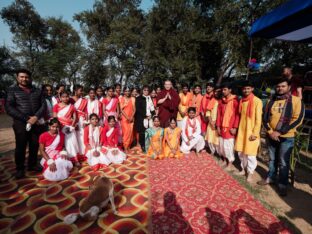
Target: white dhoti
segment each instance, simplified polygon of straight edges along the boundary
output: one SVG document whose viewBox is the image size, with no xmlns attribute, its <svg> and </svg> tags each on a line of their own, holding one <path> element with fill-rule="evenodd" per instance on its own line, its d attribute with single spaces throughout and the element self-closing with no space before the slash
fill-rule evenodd
<svg viewBox="0 0 312 234">
<path fill-rule="evenodd" d="M 197 153 L 205 148 L 205 142 L 204 138 L 201 134 L 201 126 L 199 121 L 197 118 L 191 119 L 188 118 L 190 117 L 185 117 L 182 121 L 182 143 L 180 148 L 181 152 L 185 153 L 185 154 L 189 153 L 191 149 L 195 148 Z M 193 136 L 193 139 L 189 141 L 189 146 L 185 143 L 189 140 L 189 136 Z"/>
<path fill-rule="evenodd" d="M 240 152 L 238 153 L 239 157 L 240 161 L 241 161 L 241 165 L 242 169 L 246 169 L 249 174 L 253 174 L 257 166 L 257 160 L 256 156 L 252 156 L 244 154 Z"/>
<path fill-rule="evenodd" d="M 234 153 L 234 139 L 235 138 L 225 139 L 221 137 L 219 139 L 220 153 L 221 155 L 229 160 L 229 162 L 233 162 L 235 160 Z"/>
<path fill-rule="evenodd" d="M 199 152 L 205 148 L 205 142 L 203 136 L 200 135 L 191 140 L 189 145 L 187 145 L 185 141 L 182 141 L 182 143 L 180 149 L 182 153 L 186 154 L 190 153 L 191 149 L 196 149 L 196 152 Z"/>
<path fill-rule="evenodd" d="M 219 155 L 219 145 L 216 145 L 210 142 L 208 142 L 208 146 L 210 150 L 212 155 L 216 154 L 215 153 L 216 151 Z"/>
</svg>

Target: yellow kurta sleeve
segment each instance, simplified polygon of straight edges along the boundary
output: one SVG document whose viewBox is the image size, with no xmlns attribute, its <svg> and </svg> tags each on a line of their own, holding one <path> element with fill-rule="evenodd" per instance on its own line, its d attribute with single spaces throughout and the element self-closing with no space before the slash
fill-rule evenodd
<svg viewBox="0 0 312 234">
<path fill-rule="evenodd" d="M 262 115 L 263 105 L 261 100 L 257 98 L 255 98 L 255 120 L 254 127 L 252 131 L 252 134 L 257 137 L 260 136 L 261 125 L 262 121 Z"/>
<path fill-rule="evenodd" d="M 215 122 L 217 118 L 218 103 L 219 102 L 216 102 L 213 108 L 211 113 L 211 117 L 212 121 L 214 121 Z"/>
</svg>

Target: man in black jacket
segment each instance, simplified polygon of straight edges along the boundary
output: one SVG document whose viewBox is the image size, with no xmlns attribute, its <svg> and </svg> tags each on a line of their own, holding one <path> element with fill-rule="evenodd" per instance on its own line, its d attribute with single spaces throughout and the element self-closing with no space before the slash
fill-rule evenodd
<svg viewBox="0 0 312 234">
<path fill-rule="evenodd" d="M 5 105 L 6 111 L 13 119 L 13 129 L 15 134 L 16 146 L 15 150 L 16 176 L 17 179 L 24 177 L 25 158 L 27 143 L 29 147 L 28 170 L 31 171 L 41 171 L 41 167 L 37 166 L 37 157 L 39 144 L 38 142 L 39 136 L 45 128 L 38 124 L 38 120 L 44 115 L 46 106 L 45 101 L 40 89 L 38 89 L 32 86 L 31 73 L 26 69 L 21 69 L 16 72 L 17 85 L 8 88 L 7 93 L 6 103 Z"/>
</svg>

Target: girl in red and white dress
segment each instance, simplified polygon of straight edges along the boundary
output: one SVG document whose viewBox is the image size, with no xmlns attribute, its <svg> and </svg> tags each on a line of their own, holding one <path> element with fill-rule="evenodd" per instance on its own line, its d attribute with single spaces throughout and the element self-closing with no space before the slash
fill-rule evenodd
<svg viewBox="0 0 312 234">
<path fill-rule="evenodd" d="M 90 88 L 88 94 L 89 95 L 89 99 L 86 100 L 88 100 L 86 109 L 88 121 L 89 123 L 89 116 L 94 113 L 95 114 L 99 117 L 100 123 L 101 126 L 103 122 L 102 120 L 103 114 L 103 108 L 102 104 L 96 97 L 96 93 L 94 88 Z"/>
<path fill-rule="evenodd" d="M 116 121 L 114 116 L 108 116 L 108 124 L 104 126 L 103 131 L 101 137 L 102 148 L 102 152 L 105 153 L 109 161 L 114 164 L 121 164 L 126 158 L 126 154 L 123 152 L 118 148 L 118 144 L 119 132 L 116 126 Z"/>
<path fill-rule="evenodd" d="M 100 139 L 103 129 L 102 127 L 98 126 L 99 121 L 99 117 L 95 114 L 94 113 L 89 116 L 90 124 L 84 128 L 84 143 L 86 151 L 85 154 L 88 160 L 88 163 L 92 168 L 95 171 L 99 170 L 99 169 L 107 166 L 110 164 L 110 160 L 108 160 L 107 155 L 102 152 L 101 144 Z"/>
<path fill-rule="evenodd" d="M 64 147 L 64 134 L 59 131 L 60 124 L 57 118 L 54 118 L 48 121 L 49 130 L 46 132 L 40 135 L 39 139 L 40 149 L 41 154 L 43 157 L 40 164 L 44 167 L 43 174 L 44 178 L 51 181 L 58 181 L 67 179 L 73 166 L 71 161 L 67 156 L 67 151 L 62 151 Z"/>
<path fill-rule="evenodd" d="M 99 85 L 96 89 L 96 97 L 102 104 L 102 102 L 104 98 L 104 94 L 105 96 L 103 88 L 100 86 Z"/>
<path fill-rule="evenodd" d="M 88 100 L 83 97 L 83 86 L 77 84 L 74 88 L 75 95 L 71 98 L 75 101 L 74 106 L 76 110 L 78 122 L 77 120 L 76 135 L 76 137 L 78 142 L 79 150 L 79 159 L 82 160 L 84 159 L 83 156 L 85 152 L 84 141 L 84 135 L 83 137 L 84 129 L 85 125 L 87 121 L 87 112 L 86 114 L 87 101 Z"/>
<path fill-rule="evenodd" d="M 114 88 L 112 87 L 108 87 L 107 92 L 107 96 L 102 100 L 103 106 L 104 124 L 107 125 L 107 120 L 108 116 L 114 116 L 116 121 L 116 126 L 114 126 L 118 129 L 119 133 L 118 143 L 121 144 L 122 142 L 122 131 L 121 126 L 118 120 L 121 116 L 120 115 L 121 113 L 119 103 L 119 99 L 115 96 L 114 95 Z"/>
<path fill-rule="evenodd" d="M 61 103 L 56 104 L 53 108 L 53 116 L 58 118 L 61 124 L 62 131 L 65 135 L 65 147 L 68 154 L 68 156 L 74 163 L 75 161 L 76 166 L 80 166 L 79 162 L 78 161 L 79 151 L 79 147 L 76 135 L 75 126 L 76 126 L 77 118 L 76 111 L 73 105 L 69 103 L 69 94 L 66 90 L 60 94 Z"/>
</svg>

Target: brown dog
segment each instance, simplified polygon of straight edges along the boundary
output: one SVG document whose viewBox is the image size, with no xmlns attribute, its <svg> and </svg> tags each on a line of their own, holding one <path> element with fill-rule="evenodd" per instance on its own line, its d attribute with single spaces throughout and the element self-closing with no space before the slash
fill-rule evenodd
<svg viewBox="0 0 312 234">
<path fill-rule="evenodd" d="M 68 215 L 64 218 L 64 222 L 68 224 L 72 224 L 77 220 L 79 216 L 88 221 L 92 221 L 97 219 L 99 217 L 105 217 L 108 215 L 105 213 L 99 216 L 99 214 L 103 208 L 107 206 L 110 201 L 114 214 L 118 214 L 117 213 L 114 201 L 114 187 L 112 181 L 106 177 L 96 176 L 93 180 L 93 186 L 90 187 L 90 192 L 88 196 L 84 199 L 79 208 L 79 213 L 73 213 Z"/>
</svg>

